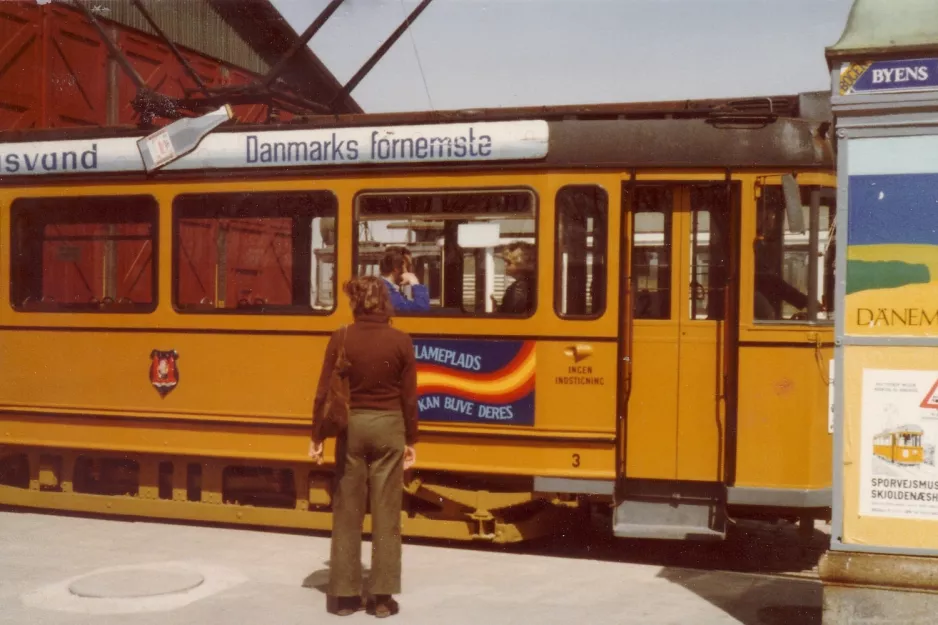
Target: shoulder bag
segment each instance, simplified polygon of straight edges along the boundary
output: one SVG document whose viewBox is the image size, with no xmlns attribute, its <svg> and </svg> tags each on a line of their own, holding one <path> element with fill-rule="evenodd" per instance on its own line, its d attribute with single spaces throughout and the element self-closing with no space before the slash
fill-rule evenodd
<svg viewBox="0 0 938 625">
<path fill-rule="evenodd" d="M 341 339 L 327 388 L 319 434 L 322 440 L 340 435 L 346 428 L 348 423 L 350 395 L 349 384 L 349 375 L 350 363 L 346 355 L 345 342 L 348 329 L 347 326 L 343 326 Z"/>
</svg>

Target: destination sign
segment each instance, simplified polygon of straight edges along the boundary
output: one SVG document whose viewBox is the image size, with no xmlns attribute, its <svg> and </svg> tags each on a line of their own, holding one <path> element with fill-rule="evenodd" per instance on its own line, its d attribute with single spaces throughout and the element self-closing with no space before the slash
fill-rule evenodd
<svg viewBox="0 0 938 625">
<path fill-rule="evenodd" d="M 164 166 L 163 171 L 245 168 L 330 166 L 342 165 L 524 160 L 544 158 L 548 150 L 548 123 L 541 120 L 326 129 L 262 130 L 247 132 L 221 132 L 208 135 L 195 150 Z M 138 137 L 10 143 L 0 143 L 0 176 L 141 172 L 146 171 L 137 146 Z"/>
<path fill-rule="evenodd" d="M 934 90 L 938 89 L 938 58 L 923 59 L 857 62 L 843 64 L 841 69 L 839 91 L 840 95 L 880 93 L 892 93 Z"/>
</svg>

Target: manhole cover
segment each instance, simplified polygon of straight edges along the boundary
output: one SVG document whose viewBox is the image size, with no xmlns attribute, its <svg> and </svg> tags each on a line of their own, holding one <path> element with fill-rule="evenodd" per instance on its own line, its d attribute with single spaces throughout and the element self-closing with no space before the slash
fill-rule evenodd
<svg viewBox="0 0 938 625">
<path fill-rule="evenodd" d="M 185 570 L 167 570 L 140 568 L 105 572 L 89 575 L 76 580 L 69 585 L 69 590 L 73 595 L 90 598 L 134 598 L 158 596 L 185 592 L 201 585 L 206 580 L 199 572 Z"/>
</svg>

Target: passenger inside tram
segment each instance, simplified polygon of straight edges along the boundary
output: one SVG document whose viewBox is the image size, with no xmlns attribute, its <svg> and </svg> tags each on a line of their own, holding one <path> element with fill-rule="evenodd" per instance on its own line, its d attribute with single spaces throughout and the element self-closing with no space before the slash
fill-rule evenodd
<svg viewBox="0 0 938 625">
<path fill-rule="evenodd" d="M 754 291 L 753 314 L 756 321 L 818 321 L 828 319 L 833 307 L 832 295 L 834 266 L 831 262 L 834 231 L 835 209 L 832 201 L 825 201 L 816 207 L 818 214 L 814 220 L 810 220 L 810 188 L 802 189 L 802 208 L 805 223 L 815 222 L 809 229 L 817 229 L 814 233 L 802 231 L 794 232 L 788 223 L 784 198 L 780 187 L 770 185 L 763 188 L 761 201 L 758 207 L 757 235 L 754 244 Z M 811 249 L 812 237 L 816 242 L 817 248 Z M 811 307 L 817 311 L 813 316 L 810 311 Z"/>
<path fill-rule="evenodd" d="M 393 296 L 396 311 L 425 315 L 470 316 L 497 314 L 524 315 L 533 312 L 536 299 L 536 229 L 533 196 L 529 191 L 490 191 L 423 192 L 364 194 L 358 197 L 359 237 L 356 252 L 358 275 L 381 275 L 398 294 Z"/>
<path fill-rule="evenodd" d="M 429 296 L 427 287 L 421 284 L 413 271 L 413 258 L 407 247 L 391 245 L 385 249 L 385 254 L 379 264 L 380 276 L 385 280 L 395 311 L 416 311 L 424 312 L 430 309 Z"/>
<path fill-rule="evenodd" d="M 776 274 L 769 272 L 761 272 L 756 274 L 755 281 L 755 318 L 761 320 L 771 320 L 780 319 L 778 311 L 784 302 L 800 311 L 806 311 L 808 304 L 808 296 Z M 792 313 L 791 319 L 798 319 L 801 312 Z M 822 309 L 819 303 L 818 310 Z"/>
<path fill-rule="evenodd" d="M 499 313 L 530 313 L 535 297 L 536 282 L 535 269 L 535 246 L 529 243 L 519 241 L 515 241 L 507 245 L 502 255 L 505 265 L 505 274 L 514 280 L 505 290 L 501 303 L 499 304 L 495 295 L 491 295 L 492 301 Z"/>
</svg>

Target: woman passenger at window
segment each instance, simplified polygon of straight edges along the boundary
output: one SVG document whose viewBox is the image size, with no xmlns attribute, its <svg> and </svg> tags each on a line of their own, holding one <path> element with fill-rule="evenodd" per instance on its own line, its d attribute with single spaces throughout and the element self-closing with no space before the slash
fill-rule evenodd
<svg viewBox="0 0 938 625">
<path fill-rule="evenodd" d="M 327 609 L 331 614 L 349 615 L 364 607 L 378 618 L 398 613 L 398 603 L 391 597 L 401 591 L 401 541 L 400 522 L 403 488 L 403 471 L 411 467 L 416 459 L 417 422 L 416 369 L 414 349 L 410 335 L 389 325 L 393 310 L 388 290 L 382 278 L 365 276 L 347 282 L 343 289 L 349 298 L 355 321 L 345 330 L 335 331 L 329 341 L 314 403 L 310 458 L 322 463 L 323 445 L 320 429 L 327 389 L 344 331 L 346 355 L 350 363 L 349 380 L 350 393 L 348 426 L 336 441 L 336 483 L 333 499 L 333 523 Z M 364 603 L 361 561 L 362 527 L 369 495 L 372 518 L 372 568 Z"/>
<path fill-rule="evenodd" d="M 499 313 L 522 314 L 530 312 L 534 305 L 536 284 L 535 265 L 535 245 L 524 242 L 513 242 L 507 246 L 503 254 L 506 267 L 505 271 L 514 281 L 505 291 L 502 302 L 497 309 Z"/>
</svg>

